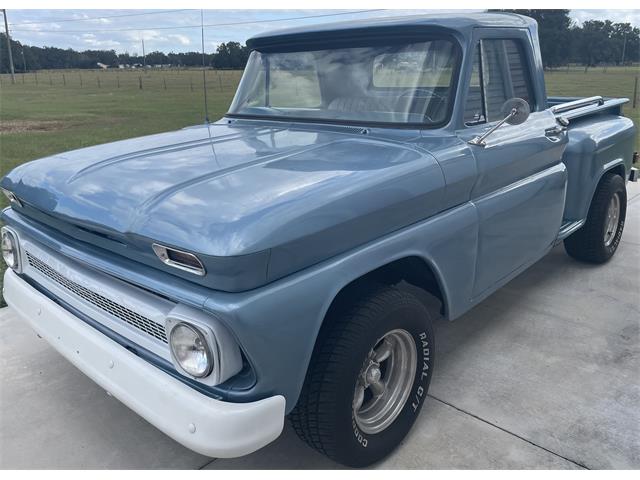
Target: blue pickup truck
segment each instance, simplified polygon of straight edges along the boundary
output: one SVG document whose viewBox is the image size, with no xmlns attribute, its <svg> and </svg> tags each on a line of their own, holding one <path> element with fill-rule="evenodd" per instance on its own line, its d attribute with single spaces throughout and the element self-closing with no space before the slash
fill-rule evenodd
<svg viewBox="0 0 640 480">
<path fill-rule="evenodd" d="M 547 98 L 535 21 L 514 14 L 475 14 L 379 19 L 297 28 L 256 36 L 247 42 L 252 52 L 230 109 L 222 120 L 176 131 L 66 152 L 19 166 L 3 178 L 0 184 L 11 205 L 2 212 L 2 254 L 8 266 L 3 285 L 6 301 L 37 333 L 97 383 L 176 441 L 206 456 L 231 457 L 252 453 L 280 436 L 287 415 L 299 436 L 315 449 L 348 466 L 366 466 L 383 458 L 403 440 L 423 406 L 434 367 L 434 320 L 456 319 L 563 242 L 567 253 L 581 262 L 604 263 L 615 253 L 624 229 L 627 181 L 638 176 L 632 165 L 635 126 L 621 114 L 626 98 Z"/>
</svg>

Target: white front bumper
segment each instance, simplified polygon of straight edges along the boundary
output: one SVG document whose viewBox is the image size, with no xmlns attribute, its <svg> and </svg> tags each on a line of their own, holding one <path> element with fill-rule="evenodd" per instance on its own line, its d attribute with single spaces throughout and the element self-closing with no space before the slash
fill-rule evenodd
<svg viewBox="0 0 640 480">
<path fill-rule="evenodd" d="M 4 296 L 8 305 L 59 352 L 83 372 L 111 394 L 159 429 L 186 447 L 206 456 L 225 458 L 241 456 L 252 452 L 275 440 L 282 432 L 284 420 L 285 400 L 283 396 L 275 396 L 251 403 L 230 403 L 207 397 L 165 373 L 127 350 L 49 299 L 15 274 L 11 269 L 4 275 Z"/>
</svg>

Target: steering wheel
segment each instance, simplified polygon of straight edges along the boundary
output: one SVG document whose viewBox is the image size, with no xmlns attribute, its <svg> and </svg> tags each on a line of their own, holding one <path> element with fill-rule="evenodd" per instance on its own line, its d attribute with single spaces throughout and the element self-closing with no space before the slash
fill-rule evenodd
<svg viewBox="0 0 640 480">
<path fill-rule="evenodd" d="M 418 92 L 424 92 L 426 96 L 430 97 L 430 99 L 434 98 L 441 102 L 446 103 L 446 97 L 438 93 L 434 89 L 430 89 L 422 87 L 418 87 L 416 88 L 409 88 L 403 91 L 397 98 L 397 103 L 406 97 L 410 95 L 412 96 L 411 102 L 408 106 L 410 111 L 417 99 Z M 425 112 L 424 116 L 430 123 L 435 123 L 434 120 Z M 432 100 L 428 102 L 430 104 Z"/>
</svg>

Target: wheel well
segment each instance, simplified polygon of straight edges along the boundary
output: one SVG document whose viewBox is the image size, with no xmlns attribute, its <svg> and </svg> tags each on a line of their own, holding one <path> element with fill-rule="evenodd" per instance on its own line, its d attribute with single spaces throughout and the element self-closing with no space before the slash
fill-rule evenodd
<svg viewBox="0 0 640 480">
<path fill-rule="evenodd" d="M 605 177 L 603 176 L 610 174 L 616 174 L 620 176 L 625 180 L 626 180 L 626 170 L 624 165 L 623 164 L 619 164 L 612 168 L 604 172 L 604 173 L 600 181 Z"/>
<path fill-rule="evenodd" d="M 347 303 L 352 302 L 353 298 L 364 293 L 374 285 L 404 285 L 413 291 L 417 290 L 429 294 L 439 302 L 440 314 L 444 315 L 446 311 L 446 300 L 433 268 L 423 259 L 416 256 L 410 256 L 393 261 L 359 277 L 343 287 L 334 298 L 327 314 L 329 318 L 333 312 L 340 309 Z M 433 301 L 429 302 L 425 295 L 420 295 L 420 300 L 429 304 L 428 306 L 433 307 Z"/>
</svg>

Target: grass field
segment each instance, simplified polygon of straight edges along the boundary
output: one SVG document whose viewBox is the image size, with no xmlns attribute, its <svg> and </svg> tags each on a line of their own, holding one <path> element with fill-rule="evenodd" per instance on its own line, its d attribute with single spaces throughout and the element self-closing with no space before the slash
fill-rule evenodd
<svg viewBox="0 0 640 480">
<path fill-rule="evenodd" d="M 0 76 L 0 177 L 16 166 L 26 161 L 64 151 L 125 138 L 172 130 L 204 122 L 202 72 L 197 70 L 107 71 L 77 71 L 69 70 L 16 75 L 16 85 L 11 85 L 7 74 Z M 593 68 L 585 72 L 582 66 L 550 72 L 546 76 L 548 95 L 583 96 L 599 95 L 632 98 L 635 80 L 640 73 L 637 67 L 613 68 Z M 241 76 L 241 71 L 207 71 L 209 115 L 212 120 L 218 119 L 226 112 Z M 640 126 L 640 106 L 634 109 L 628 103 L 624 112 Z M 640 139 L 636 137 L 636 149 L 640 151 Z M 0 207 L 7 205 L 2 196 Z"/>
</svg>

